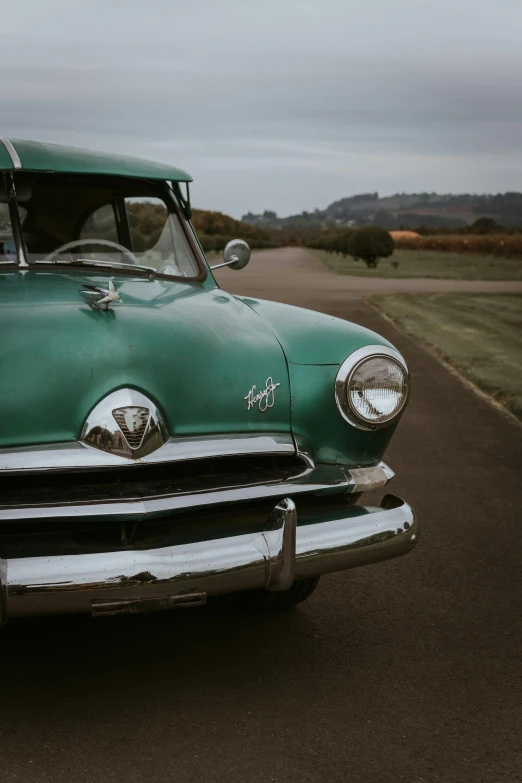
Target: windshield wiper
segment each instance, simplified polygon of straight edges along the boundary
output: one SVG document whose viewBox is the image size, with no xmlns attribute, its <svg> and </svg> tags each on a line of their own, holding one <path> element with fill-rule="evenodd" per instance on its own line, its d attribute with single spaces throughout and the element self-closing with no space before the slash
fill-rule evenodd
<svg viewBox="0 0 522 783">
<path fill-rule="evenodd" d="M 89 265 L 103 267 L 116 268 L 135 269 L 149 272 L 153 277 L 159 272 L 155 268 L 143 265 L 133 264 L 127 264 L 123 262 L 113 262 L 103 261 L 96 259 L 88 259 L 78 258 L 73 260 L 62 260 L 58 261 L 54 260 L 49 261 L 41 260 L 34 261 L 34 263 L 56 265 Z"/>
</svg>

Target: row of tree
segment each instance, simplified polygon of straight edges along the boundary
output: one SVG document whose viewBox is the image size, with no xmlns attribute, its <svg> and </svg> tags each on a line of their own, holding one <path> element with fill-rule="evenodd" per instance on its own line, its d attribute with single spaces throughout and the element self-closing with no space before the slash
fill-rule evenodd
<svg viewBox="0 0 522 783">
<path fill-rule="evenodd" d="M 257 226 L 241 221 L 236 220 L 219 212 L 199 210 L 194 210 L 192 221 L 205 252 L 221 252 L 231 239 L 241 238 L 248 242 L 253 249 L 274 247 L 283 244 L 304 244 L 311 248 L 321 249 L 362 260 L 371 268 L 375 268 L 380 258 L 386 258 L 392 255 L 394 248 L 394 241 L 389 232 L 379 227 L 371 226 L 354 229 L 332 230 L 323 231 L 312 237 L 304 235 L 283 236 L 284 232 L 266 231 Z"/>
<path fill-rule="evenodd" d="M 277 247 L 278 243 L 269 238 L 265 239 L 253 238 L 246 238 L 244 232 L 238 232 L 229 235 L 217 234 L 213 235 L 203 234 L 198 232 L 198 238 L 203 248 L 206 253 L 215 252 L 219 253 L 223 251 L 228 242 L 234 239 L 244 239 L 252 249 L 264 249 Z"/>
<path fill-rule="evenodd" d="M 336 231 L 327 231 L 323 232 L 307 243 L 307 247 L 328 251 L 345 256 L 350 256 L 355 260 L 363 260 L 369 268 L 376 268 L 380 258 L 387 258 L 393 254 L 395 246 L 394 240 L 388 231 L 376 226 L 368 226 L 356 229 L 347 229 Z"/>
<path fill-rule="evenodd" d="M 256 249 L 274 247 L 278 244 L 267 232 L 262 229 L 242 221 L 236 220 L 220 212 L 194 209 L 193 211 L 192 222 L 205 252 L 221 252 L 231 239 L 240 238 L 248 242 L 251 247 Z"/>
<path fill-rule="evenodd" d="M 435 229 L 429 226 L 421 226 L 415 230 L 418 233 L 426 236 L 439 234 L 448 235 L 452 234 L 461 235 L 487 235 L 491 234 L 498 235 L 502 234 L 511 235 L 522 233 L 522 229 L 518 228 L 510 228 L 502 225 L 492 218 L 482 217 L 470 224 L 456 229 L 441 228 Z"/>
</svg>

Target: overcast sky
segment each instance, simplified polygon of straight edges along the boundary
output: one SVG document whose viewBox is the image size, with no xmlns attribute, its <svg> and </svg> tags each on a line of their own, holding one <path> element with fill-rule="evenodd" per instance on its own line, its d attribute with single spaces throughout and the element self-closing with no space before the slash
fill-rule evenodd
<svg viewBox="0 0 522 783">
<path fill-rule="evenodd" d="M 274 209 L 281 215 L 324 207 L 331 201 L 353 193 L 378 190 L 382 195 L 400 191 L 484 192 L 522 189 L 522 0 L 241 0 L 26 0 L 3 4 L 0 38 L 0 135 L 51 141 L 126 153 L 169 162 L 188 170 L 194 176 L 193 201 L 199 207 L 222 210 L 237 217 L 249 210 Z"/>
</svg>

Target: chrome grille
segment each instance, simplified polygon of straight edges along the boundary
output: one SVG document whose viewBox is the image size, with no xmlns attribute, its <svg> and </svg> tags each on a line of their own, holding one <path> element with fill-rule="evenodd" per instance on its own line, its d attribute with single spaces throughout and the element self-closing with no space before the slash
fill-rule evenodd
<svg viewBox="0 0 522 783">
<path fill-rule="evenodd" d="M 158 465 L 136 465 L 131 468 L 119 468 L 83 471 L 58 471 L 20 475 L 0 475 L 0 509 L 51 504 L 66 505 L 80 503 L 120 502 L 131 499 L 152 498 L 213 491 L 226 488 L 282 483 L 303 474 L 307 469 L 307 463 L 297 455 L 253 455 L 189 460 Z"/>
<path fill-rule="evenodd" d="M 113 415 L 128 444 L 131 449 L 138 449 L 143 439 L 147 426 L 150 414 L 148 409 L 143 407 L 126 407 L 113 410 Z"/>
</svg>

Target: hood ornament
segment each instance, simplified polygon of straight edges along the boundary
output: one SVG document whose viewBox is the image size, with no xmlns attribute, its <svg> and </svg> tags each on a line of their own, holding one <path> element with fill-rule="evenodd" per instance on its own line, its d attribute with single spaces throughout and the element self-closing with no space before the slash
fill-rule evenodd
<svg viewBox="0 0 522 783">
<path fill-rule="evenodd" d="M 122 301 L 115 289 L 112 280 L 108 280 L 108 289 L 104 289 L 100 287 L 88 285 L 84 285 L 80 291 L 80 292 L 88 297 L 88 300 L 91 305 L 96 308 L 104 311 L 108 311 L 114 303 L 122 303 Z"/>
</svg>

